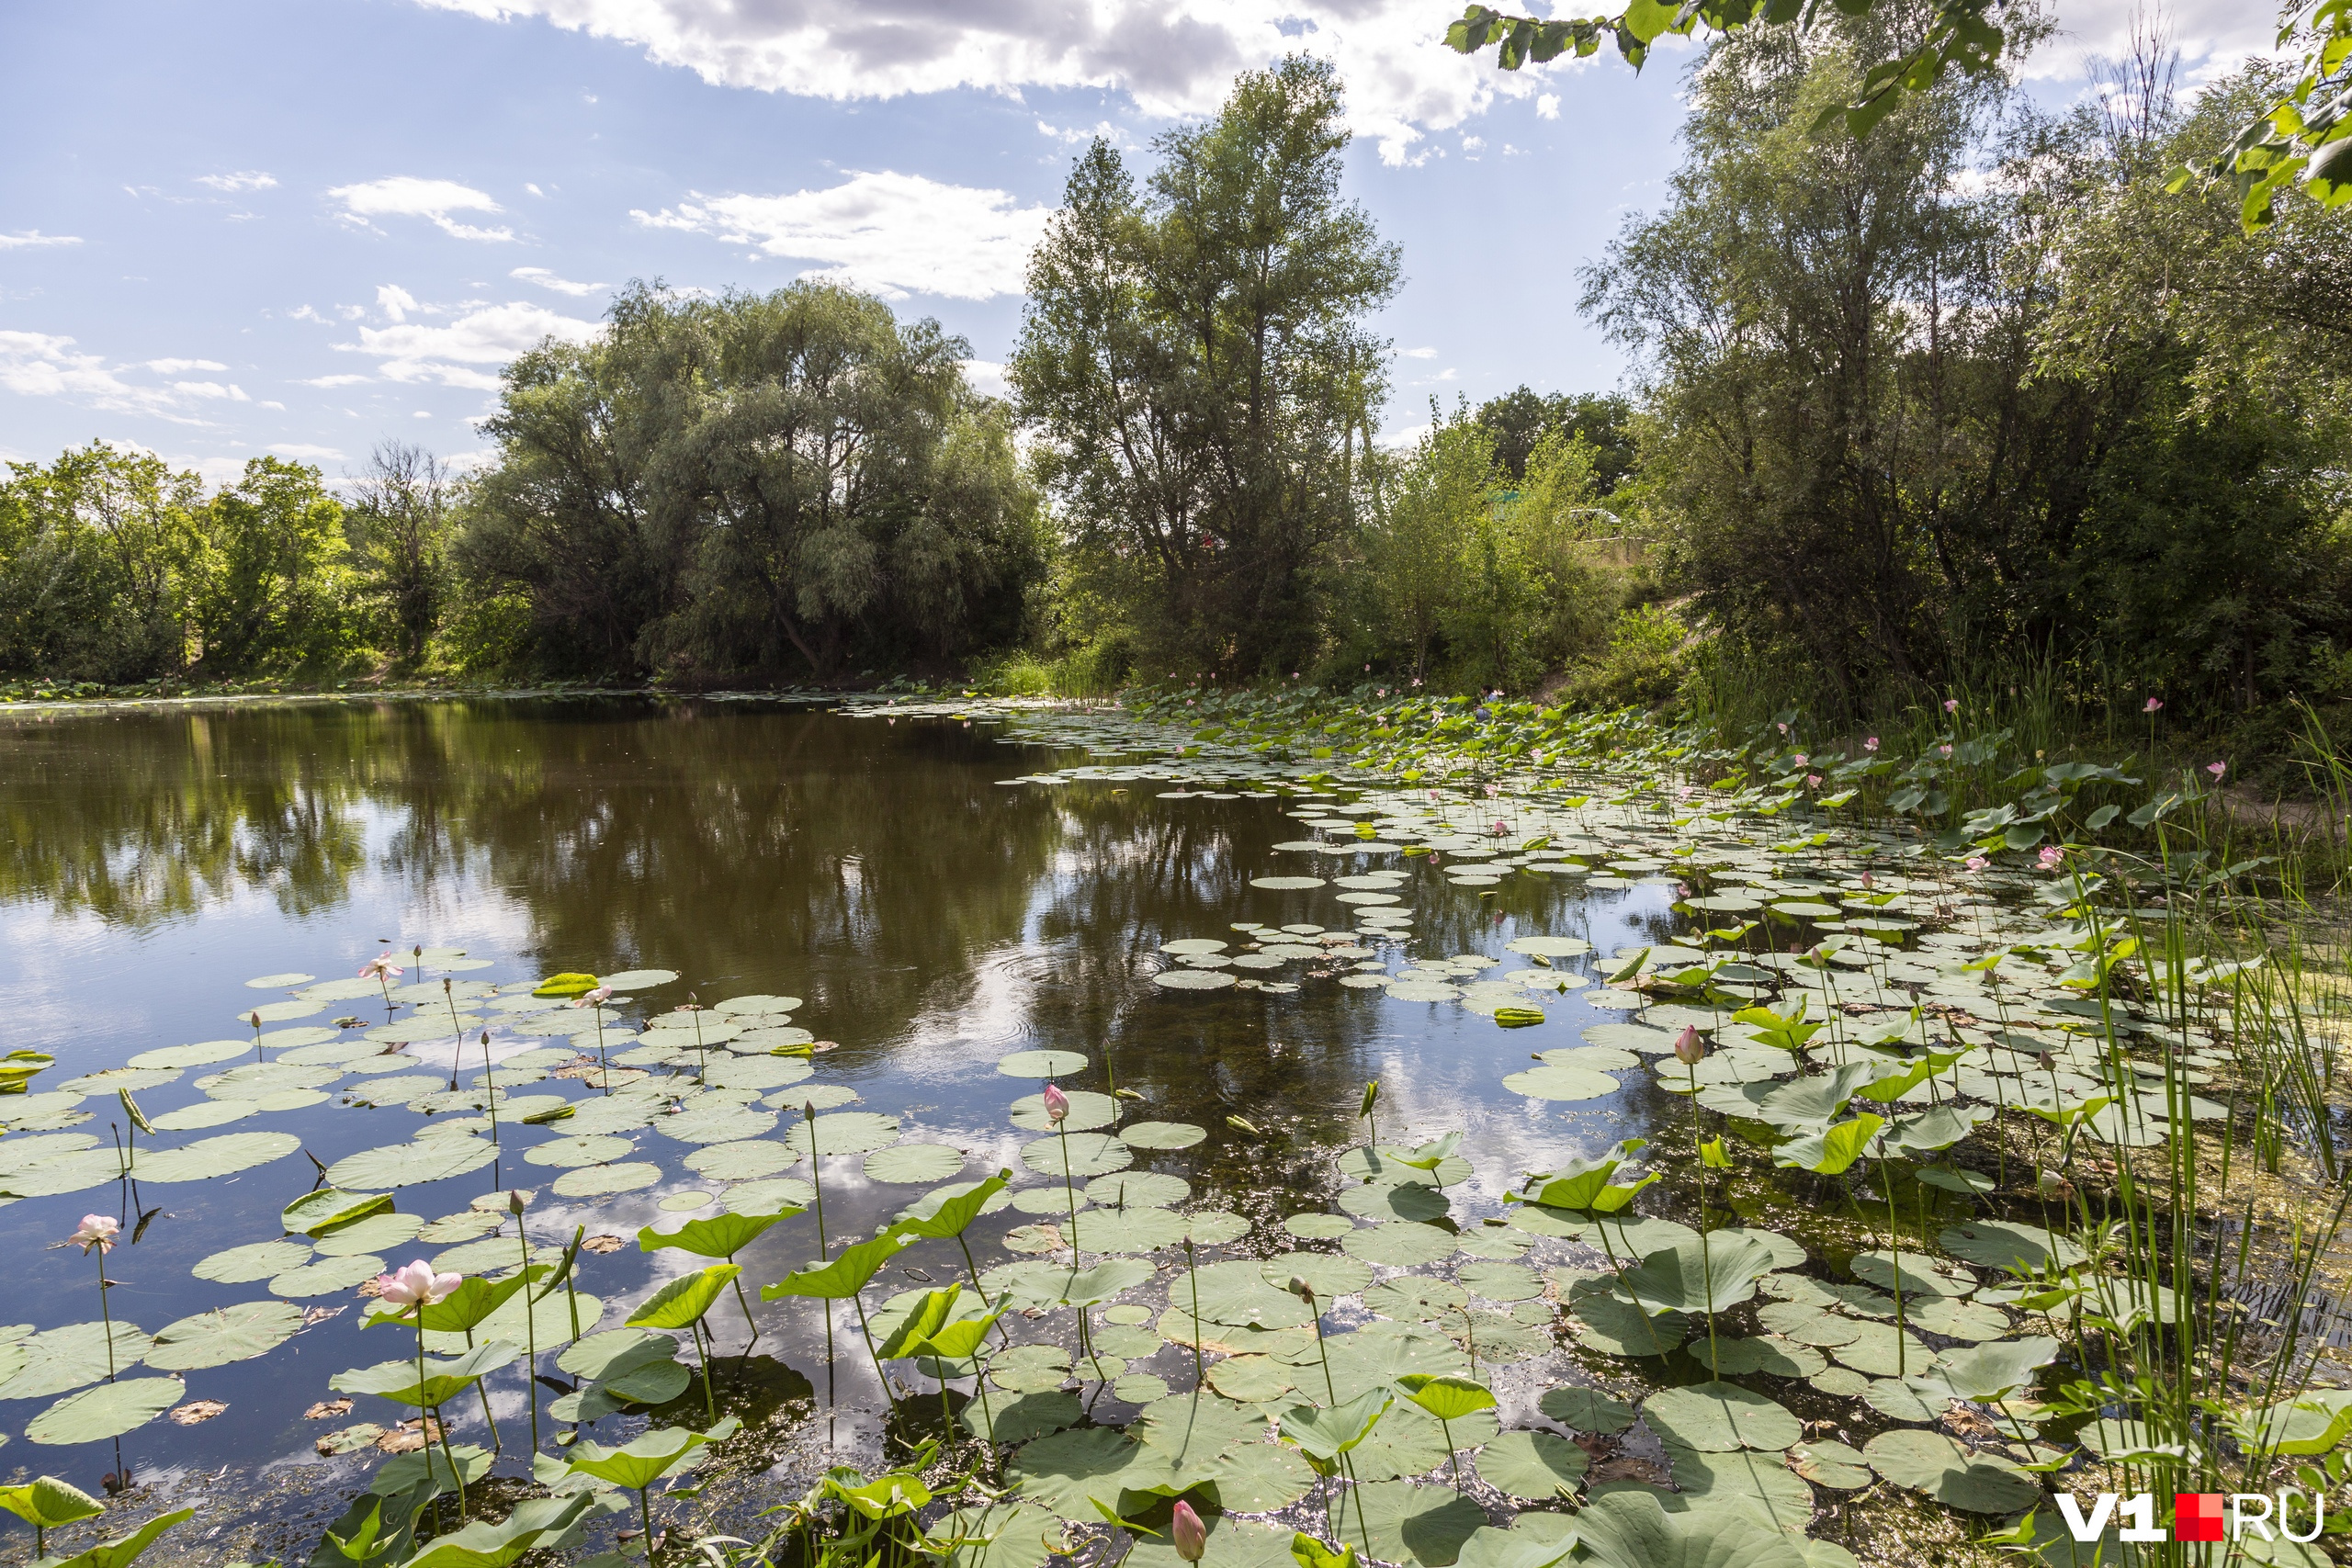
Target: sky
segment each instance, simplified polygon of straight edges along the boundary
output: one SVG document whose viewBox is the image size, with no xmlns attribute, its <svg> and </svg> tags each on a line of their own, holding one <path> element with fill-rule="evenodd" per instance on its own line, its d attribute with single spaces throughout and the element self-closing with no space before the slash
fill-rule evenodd
<svg viewBox="0 0 2352 1568">
<path fill-rule="evenodd" d="M 1576 310 L 1577 274 L 1634 213 L 1657 209 L 1676 162 L 1683 44 L 1637 77 L 1609 55 L 1510 74 L 1442 47 L 1448 0 L 88 0 L 0 9 L 0 460 L 44 460 L 96 439 L 152 451 L 221 484 L 263 453 L 311 462 L 341 479 L 383 440 L 413 442 L 465 465 L 483 461 L 501 365 L 543 338 L 593 334 L 615 288 L 635 278 L 706 290 L 770 289 L 808 275 L 850 281 L 967 339 L 975 384 L 995 391 L 1021 322 L 1023 262 L 1088 139 L 1101 133 L 1146 163 L 1156 133 L 1216 108 L 1237 73 L 1300 49 L 1333 59 L 1349 88 L 1348 192 L 1402 250 L 1407 282 L 1376 326 L 1396 346 L 1388 436 L 1427 424 L 1429 399 L 1615 389 L 1631 367 Z M 2036 95 L 2057 104 L 2084 93 L 2087 58 L 2119 50 L 2136 0 L 2056 0 L 2059 35 L 2027 65 Z M 2243 0 L 2176 0 L 2166 8 L 2193 84 L 2267 47 L 2276 22 Z"/>
</svg>

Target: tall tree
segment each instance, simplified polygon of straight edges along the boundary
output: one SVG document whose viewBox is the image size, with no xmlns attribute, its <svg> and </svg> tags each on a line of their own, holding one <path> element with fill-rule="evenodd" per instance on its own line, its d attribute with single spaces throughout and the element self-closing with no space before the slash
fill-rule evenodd
<svg viewBox="0 0 2352 1568">
<path fill-rule="evenodd" d="M 1311 657 L 1320 634 L 1317 563 L 1351 518 L 1361 439 L 1385 390 L 1385 344 L 1371 334 L 1364 319 L 1392 296 L 1400 276 L 1397 253 L 1340 192 L 1344 131 L 1340 83 L 1329 63 L 1294 55 L 1271 71 L 1245 73 L 1214 120 L 1164 133 L 1153 145 L 1159 161 L 1139 189 L 1115 149 L 1098 140 L 1074 168 L 1064 204 L 1031 260 L 1029 309 L 1010 372 L 1023 414 L 1042 434 L 1040 464 L 1084 562 L 1118 595 L 1150 649 L 1244 675 L 1296 666 Z"/>
<path fill-rule="evenodd" d="M 393 638 L 395 660 L 411 666 L 423 659 L 441 617 L 447 581 L 456 495 L 449 465 L 416 445 L 392 440 L 378 445 L 353 487 L 345 523 L 363 592 L 374 600 Z"/>
<path fill-rule="evenodd" d="M 344 609 L 353 585 L 345 560 L 342 505 L 326 491 L 316 468 L 266 456 L 249 460 L 241 479 L 214 495 L 200 513 L 208 546 L 196 602 L 206 672 L 243 674 L 283 671 L 331 662 L 345 649 L 352 628 Z"/>
<path fill-rule="evenodd" d="M 481 480 L 460 558 L 477 583 L 527 598 L 547 654 L 594 669 L 837 673 L 854 653 L 889 664 L 966 650 L 977 637 L 1011 637 L 1026 587 L 1039 570 L 1035 501 L 1016 471 L 1006 411 L 968 390 L 960 367 L 969 347 L 928 320 L 902 324 L 881 300 L 835 285 L 806 281 L 771 294 L 690 299 L 639 284 L 616 299 L 606 333 L 588 346 L 544 345 L 510 368 L 503 412 L 492 424 L 501 460 Z"/>
<path fill-rule="evenodd" d="M 113 682 L 175 673 L 187 666 L 193 628 L 191 612 L 207 544 L 198 517 L 203 502 L 201 480 L 194 472 L 174 472 L 160 457 L 97 444 L 62 455 L 52 465 L 10 464 L 11 479 L 0 488 L 0 667 Z"/>
</svg>

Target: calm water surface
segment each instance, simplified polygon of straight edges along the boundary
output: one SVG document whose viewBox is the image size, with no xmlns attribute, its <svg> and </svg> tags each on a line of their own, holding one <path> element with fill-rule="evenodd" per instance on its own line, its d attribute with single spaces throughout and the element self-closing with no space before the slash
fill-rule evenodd
<svg viewBox="0 0 2352 1568">
<path fill-rule="evenodd" d="M 1350 923 L 1332 889 L 1282 893 L 1251 888 L 1250 877 L 1299 869 L 1271 848 L 1301 834 L 1284 798 L 1159 799 L 1158 783 L 1007 785 L 997 781 L 1085 758 L 999 742 L 989 724 L 860 719 L 783 705 L 599 699 L 322 705 L 11 717 L 0 730 L 0 1049 L 36 1047 L 60 1058 L 39 1089 L 156 1046 L 237 1036 L 258 975 L 349 976 L 383 947 L 454 946 L 492 964 L 463 977 L 507 983 L 560 970 L 675 969 L 682 978 L 631 1000 L 629 1014 L 760 992 L 804 998 L 792 1021 L 840 1047 L 818 1057 L 816 1083 L 843 1084 L 916 1138 L 969 1152 L 963 1179 L 1022 1163 L 1009 1102 L 1039 1086 L 997 1073 L 1000 1056 L 1044 1045 L 1086 1052 L 1093 1065 L 1065 1086 L 1102 1089 L 1104 1063 L 1148 1101 L 1136 1114 L 1205 1126 L 1201 1146 L 1138 1157 L 1258 1224 L 1228 1255 L 1280 1250 L 1282 1216 L 1329 1205 L 1364 1080 L 1383 1080 L 1382 1142 L 1463 1128 L 1476 1175 L 1454 1206 L 1469 1226 L 1528 1170 L 1604 1145 L 1664 1113 L 1639 1073 L 1611 1100 L 1563 1108 L 1504 1094 L 1500 1077 L 1605 1014 L 1565 1004 L 1542 1032 L 1506 1032 L 1459 1007 L 1410 1003 L 1290 971 L 1297 994 L 1170 992 L 1149 982 L 1164 941 L 1232 937 L 1231 921 Z M 343 1292 L 308 1303 L 346 1309 L 258 1359 L 187 1374 L 188 1395 L 230 1406 L 200 1426 L 148 1425 L 121 1440 L 122 1460 L 158 1497 L 206 1482 L 208 1538 L 303 1551 L 368 1466 L 312 1451 L 324 1424 L 303 1418 L 334 1371 L 401 1353 Z M 147 1190 L 145 1232 L 111 1260 L 113 1314 L 151 1331 L 188 1314 L 263 1296 L 264 1286 L 205 1283 L 189 1268 L 219 1248 L 277 1236 L 278 1211 L 318 1174 L 299 1154 L 232 1177 Z M 1666 889 L 1586 892 L 1555 878 L 1514 877 L 1487 898 L 1449 887 L 1421 863 L 1413 937 L 1386 956 L 1491 953 L 1530 931 L 1589 937 L 1601 954 L 1669 931 Z M 879 1392 L 860 1357 L 837 1368 L 838 1419 L 826 1423 L 823 1340 L 812 1306 L 759 1307 L 763 1333 L 738 1396 L 775 1419 L 777 1464 L 793 1471 L 827 1442 L 868 1443 Z M 659 1200 L 698 1186 L 672 1146 L 641 1153 L 671 1172 L 657 1188 L 589 1202 L 550 1197 L 550 1172 L 518 1156 L 557 1129 L 506 1126 L 497 1168 L 399 1191 L 401 1211 L 441 1216 L 504 1184 L 534 1185 L 534 1240 L 676 1224 Z M 0 1319 L 46 1329 L 95 1317 L 95 1263 L 57 1243 L 86 1211 L 134 1214 L 113 1185 L 0 1209 L 9 1262 Z M 219 1128 L 292 1131 L 321 1161 L 410 1136 L 416 1116 L 329 1102 Z M 35 1447 L 22 1429 L 50 1401 L 0 1397 L 1 1470 L 60 1474 L 95 1491 L 116 1447 Z M 827 1219 L 833 1236 L 870 1230 L 925 1189 L 871 1182 L 852 1156 L 826 1161 Z M 659 1271 L 634 1246 L 582 1262 L 613 1326 Z M 807 1220 L 781 1225 L 738 1258 L 759 1283 L 813 1259 Z M 199 1101 L 198 1069 L 138 1096 L 150 1116 Z M 1001 1234 L 1037 1216 L 1012 1212 L 975 1226 L 982 1269 L 1006 1258 Z M 79 1130 L 110 1141 L 120 1109 L 108 1095 Z M 745 1325 L 731 1305 L 713 1314 L 724 1348 L 741 1349 Z M 502 1422 L 523 1421 L 519 1378 L 500 1403 Z"/>
</svg>

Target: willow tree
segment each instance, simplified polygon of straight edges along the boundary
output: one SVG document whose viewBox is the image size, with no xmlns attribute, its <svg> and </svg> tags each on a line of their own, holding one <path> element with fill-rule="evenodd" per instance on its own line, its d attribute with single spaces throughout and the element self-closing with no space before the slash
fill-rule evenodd
<svg viewBox="0 0 2352 1568">
<path fill-rule="evenodd" d="M 1040 466 L 1072 535 L 1078 562 L 1119 605 L 1150 653 L 1245 676 L 1304 664 L 1320 636 L 1317 563 L 1348 525 L 1364 433 L 1384 394 L 1386 345 L 1364 323 L 1398 286 L 1398 255 L 1340 189 L 1344 147 L 1340 84 L 1327 62 L 1292 56 L 1271 71 L 1243 73 L 1216 118 L 1159 136 L 1157 164 L 1140 184 L 1111 144 L 1098 140 L 1075 165 L 1063 204 L 1032 258 L 1023 333 L 1009 371 L 1023 414 L 1040 434 Z"/>
<path fill-rule="evenodd" d="M 510 367 L 504 410 L 492 425 L 501 463 L 479 486 L 478 517 L 463 553 L 475 577 L 529 598 L 548 648 L 601 667 L 836 674 L 854 653 L 876 664 L 949 655 L 1014 635 L 1025 588 L 1037 575 L 1036 506 L 1014 463 L 1008 411 L 970 392 L 960 370 L 969 347 L 928 320 L 901 323 L 880 299 L 835 285 L 805 281 L 770 294 L 691 299 L 639 285 L 620 296 L 605 336 L 587 346 L 546 345 Z"/>
</svg>

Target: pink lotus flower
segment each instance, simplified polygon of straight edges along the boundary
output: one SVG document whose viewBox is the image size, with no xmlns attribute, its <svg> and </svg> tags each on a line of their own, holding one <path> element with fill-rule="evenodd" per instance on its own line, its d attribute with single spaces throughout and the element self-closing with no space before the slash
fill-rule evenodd
<svg viewBox="0 0 2352 1568">
<path fill-rule="evenodd" d="M 120 1228 L 119 1223 L 112 1217 L 96 1214 L 85 1214 L 82 1219 L 79 1228 L 67 1238 L 69 1244 L 81 1247 L 85 1255 L 95 1246 L 104 1254 L 112 1250 Z"/>
<path fill-rule="evenodd" d="M 2041 868 L 2045 871 L 2053 871 L 2057 869 L 2064 858 L 2063 850 L 2055 845 L 2042 847 L 2037 857 Z"/>
<path fill-rule="evenodd" d="M 1410 683 L 1412 687 L 1417 688 L 1420 687 L 1423 683 L 1422 678 L 1418 677 L 1414 677 Z"/>
<path fill-rule="evenodd" d="M 1044 1091 L 1042 1098 L 1045 1110 L 1050 1122 L 1058 1127 L 1066 1119 L 1071 1111 L 1071 1103 L 1067 1094 L 1057 1086 L 1049 1083 Z"/>
<path fill-rule="evenodd" d="M 1780 734 L 1786 736 L 1789 732 L 1789 726 L 1785 723 L 1776 722 L 1776 728 Z"/>
<path fill-rule="evenodd" d="M 1189 1502 L 1180 1499 L 1174 1506 L 1170 1529 L 1171 1539 L 1178 1556 L 1187 1562 L 1199 1562 L 1206 1551 L 1206 1528 Z"/>
<path fill-rule="evenodd" d="M 1874 753 L 1880 750 L 1880 739 L 1874 735 L 1866 739 L 1863 744 L 1866 752 Z"/>
<path fill-rule="evenodd" d="M 1485 787 L 1485 794 L 1490 798 L 1497 796 L 1500 792 L 1498 784 L 1489 783 Z"/>
<path fill-rule="evenodd" d="M 2226 762 L 2218 761 L 2208 765 L 2207 772 L 2217 781 L 2222 778 L 2226 770 Z"/>
<path fill-rule="evenodd" d="M 379 1276 L 375 1282 L 380 1299 L 401 1309 L 436 1303 L 451 1295 L 462 1282 L 462 1275 L 435 1273 L 428 1262 L 418 1259 L 399 1269 Z"/>
<path fill-rule="evenodd" d="M 1954 698 L 1947 698 L 1943 704 L 1943 710 L 1949 714 L 1955 713 L 1959 705 L 1958 700 Z"/>
<path fill-rule="evenodd" d="M 1808 788 L 1818 788 L 1823 781 L 1820 774 L 1808 774 L 1805 782 Z"/>
<path fill-rule="evenodd" d="M 1971 873 L 1981 873 L 1989 867 L 1989 861 L 1982 855 L 1969 857 L 1964 863 L 1964 869 Z"/>
<path fill-rule="evenodd" d="M 1793 764 L 1798 767 L 1805 767 L 1809 761 L 1808 754 L 1798 753 L 1793 756 Z"/>
<path fill-rule="evenodd" d="M 2143 711 L 2147 715 L 2153 715 L 2159 711 L 2164 705 L 2162 700 L 2154 696 L 2146 699 Z"/>
<path fill-rule="evenodd" d="M 600 985 L 576 997 L 571 1005 L 575 1009 L 586 1006 L 599 1006 L 610 998 L 613 993 L 609 986 Z"/>
<path fill-rule="evenodd" d="M 1860 876 L 1860 884 L 1866 890 L 1874 886 L 1874 875 L 1866 870 Z"/>
<path fill-rule="evenodd" d="M 394 954 L 388 951 L 365 964 L 356 975 L 360 979 L 376 978 L 381 981 L 393 977 L 401 977 L 404 973 L 403 969 L 393 962 Z"/>
<path fill-rule="evenodd" d="M 1687 1025 L 1675 1041 L 1674 1054 L 1678 1061 L 1686 1066 L 1694 1066 L 1703 1058 L 1707 1051 L 1702 1037 L 1693 1025 Z"/>
<path fill-rule="evenodd" d="M 1953 753 L 1953 746 L 1948 743 L 1938 746 L 1938 753 L 1939 757 L 1950 758 Z"/>
</svg>

